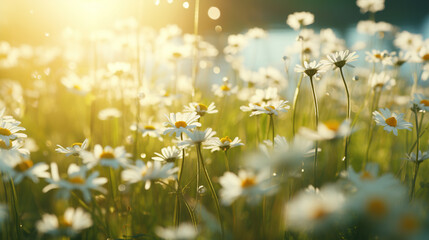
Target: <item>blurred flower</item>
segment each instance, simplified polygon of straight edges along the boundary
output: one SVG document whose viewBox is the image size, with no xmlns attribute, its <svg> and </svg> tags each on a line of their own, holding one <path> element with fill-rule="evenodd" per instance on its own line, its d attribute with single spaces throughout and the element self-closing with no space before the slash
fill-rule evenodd
<svg viewBox="0 0 429 240">
<path fill-rule="evenodd" d="M 391 87 L 396 85 L 396 83 L 395 79 L 391 78 L 391 76 L 385 72 L 384 71 L 379 73 L 374 73 L 369 76 L 369 78 L 368 82 L 373 89 L 376 90 L 377 88 L 381 90 L 385 89 L 387 90 L 391 89 Z"/>
<path fill-rule="evenodd" d="M 338 138 L 342 138 L 351 134 L 352 130 L 350 125 L 350 121 L 346 120 L 345 120 L 341 123 L 337 121 L 333 120 L 331 121 L 327 121 L 322 123 L 318 125 L 317 131 L 314 131 L 307 128 L 302 128 L 298 131 L 302 136 L 314 141 L 325 140 L 330 140 Z"/>
<path fill-rule="evenodd" d="M 318 63 L 315 61 L 309 63 L 306 61 L 304 61 L 304 66 L 296 64 L 295 71 L 296 72 L 304 73 L 311 78 L 316 74 L 319 73 L 326 71 L 322 63 Z"/>
<path fill-rule="evenodd" d="M 247 37 L 249 38 L 258 39 L 265 38 L 267 37 L 267 33 L 264 29 L 256 27 L 249 29 L 246 34 Z"/>
<path fill-rule="evenodd" d="M 260 106 L 256 105 L 253 105 L 254 109 L 251 113 L 250 116 L 260 115 L 261 114 L 274 115 L 278 116 L 279 112 L 287 112 L 287 110 L 291 108 L 290 107 L 287 103 L 289 101 L 282 100 L 278 100 L 276 101 L 270 101 L 266 103 L 261 104 Z"/>
<path fill-rule="evenodd" d="M 118 118 L 122 116 L 122 112 L 115 108 L 108 108 L 101 110 L 98 114 L 98 118 L 101 120 L 106 120 L 110 118 Z"/>
<path fill-rule="evenodd" d="M 193 102 L 188 105 L 189 106 L 184 106 L 184 112 L 189 112 L 187 113 L 195 112 L 201 117 L 203 117 L 206 113 L 209 114 L 213 114 L 218 112 L 213 102 L 208 106 L 204 104 L 200 103 Z"/>
<path fill-rule="evenodd" d="M 231 86 L 233 85 L 225 82 L 223 85 L 220 85 L 216 84 L 212 85 L 212 90 L 216 96 L 220 97 L 229 96 L 233 94 L 237 93 L 238 89 L 238 87 L 237 86 L 233 87 Z"/>
<path fill-rule="evenodd" d="M 423 152 L 419 150 L 418 161 L 419 162 L 423 162 L 425 160 L 429 159 L 429 151 L 427 151 Z M 406 158 L 407 160 L 412 162 L 416 162 L 416 155 L 414 152 L 410 154 L 407 154 Z"/>
<path fill-rule="evenodd" d="M 60 153 L 63 153 L 67 157 L 71 155 L 78 156 L 80 152 L 87 149 L 88 147 L 88 139 L 85 139 L 82 143 L 78 142 L 77 143 L 73 143 L 70 147 L 65 147 L 65 148 L 60 145 L 57 145 L 57 148 L 54 150 Z"/>
<path fill-rule="evenodd" d="M 200 144 L 207 141 L 211 141 L 216 133 L 216 132 L 211 129 L 212 128 L 207 128 L 207 129 L 203 131 L 197 130 L 192 131 L 194 132 L 186 132 L 187 136 L 191 139 L 187 139 L 182 141 L 178 144 L 179 147 L 183 147 L 195 145 Z"/>
<path fill-rule="evenodd" d="M 393 65 L 392 59 L 390 54 L 385 50 L 384 51 L 374 50 L 374 49 L 370 52 L 366 51 L 366 56 L 365 60 L 368 62 L 372 63 L 376 63 L 380 62 L 384 65 Z"/>
<path fill-rule="evenodd" d="M 357 0 L 356 4 L 360 9 L 362 13 L 370 12 L 374 13 L 383 10 L 385 6 L 384 5 L 384 0 Z"/>
<path fill-rule="evenodd" d="M 171 227 L 173 228 L 167 228 L 157 227 L 155 230 L 156 234 L 161 238 L 171 240 L 189 240 L 196 239 L 198 234 L 196 230 L 192 225 L 193 224 L 185 223 L 181 223 L 177 228 Z"/>
<path fill-rule="evenodd" d="M 411 123 L 407 122 L 402 118 L 404 118 L 404 114 L 403 113 L 399 114 L 394 113 L 387 109 L 380 108 L 379 111 L 381 112 L 375 111 L 373 113 L 373 117 L 376 122 L 377 125 L 384 126 L 384 130 L 388 132 L 394 131 L 393 132 L 396 137 L 398 134 L 398 130 L 403 129 L 409 130 L 410 131 L 413 126 Z"/>
<path fill-rule="evenodd" d="M 65 211 L 63 216 L 58 217 L 52 214 L 44 214 L 41 219 L 36 224 L 37 229 L 40 233 L 58 236 L 64 235 L 69 236 L 73 236 L 77 234 L 83 230 L 91 227 L 93 223 L 90 214 L 85 212 L 80 208 L 67 208 Z"/>
<path fill-rule="evenodd" d="M 120 167 L 123 167 L 127 165 L 129 160 L 130 154 L 126 152 L 125 147 L 121 146 L 119 147 L 113 148 L 109 146 L 102 147 L 101 145 L 97 144 L 94 148 L 93 152 L 83 151 L 80 152 L 80 156 L 82 157 L 84 163 L 88 165 L 89 168 L 91 168 L 98 164 L 116 169 Z"/>
<path fill-rule="evenodd" d="M 163 164 L 159 161 L 155 161 L 153 162 L 149 161 L 145 164 L 142 160 L 137 160 L 135 165 L 128 165 L 126 169 L 124 169 L 121 173 L 122 180 L 131 184 L 139 182 L 145 182 L 145 188 L 146 190 L 150 188 L 151 182 L 153 180 L 171 178 L 179 169 L 174 167 L 174 163 L 170 162 L 170 163 Z"/>
<path fill-rule="evenodd" d="M 313 23 L 314 23 L 314 16 L 312 13 L 308 12 L 295 12 L 295 13 L 288 15 L 286 22 L 289 26 L 295 30 L 299 30 L 301 27 L 309 25 Z"/>
<path fill-rule="evenodd" d="M 48 171 L 49 167 L 46 163 L 40 162 L 35 164 L 28 156 L 22 156 L 22 155 L 12 161 L 8 161 L 7 158 L 0 160 L 0 168 L 1 172 L 9 175 L 13 180 L 15 184 L 19 184 L 23 179 L 27 178 L 31 179 L 34 183 L 38 183 L 40 178 L 49 178 L 50 176 Z M 6 176 L 3 176 L 3 181 L 7 181 Z"/>
<path fill-rule="evenodd" d="M 429 98 L 424 98 L 426 97 L 422 94 L 415 93 L 411 102 L 411 105 L 413 105 L 417 106 L 418 110 L 423 110 L 421 111 L 429 112 Z"/>
<path fill-rule="evenodd" d="M 232 140 L 227 136 L 226 136 L 222 138 L 215 137 L 206 142 L 206 147 L 203 148 L 208 149 L 212 150 L 211 151 L 211 152 L 218 151 L 223 150 L 221 151 L 226 151 L 232 148 L 244 145 L 238 137 L 237 137 L 233 140 Z"/>
<path fill-rule="evenodd" d="M 152 160 L 164 162 L 164 161 L 169 162 L 174 162 L 178 159 L 182 158 L 182 151 L 178 148 L 175 146 L 169 146 L 161 149 L 161 154 L 156 152 L 154 154 L 157 156 L 153 157 L 152 156 Z"/>
</svg>

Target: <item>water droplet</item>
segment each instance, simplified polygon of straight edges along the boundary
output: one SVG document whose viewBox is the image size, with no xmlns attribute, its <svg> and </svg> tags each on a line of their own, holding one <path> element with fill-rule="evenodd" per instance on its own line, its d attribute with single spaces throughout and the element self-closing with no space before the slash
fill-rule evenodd
<svg viewBox="0 0 429 240">
<path fill-rule="evenodd" d="M 207 192 L 207 190 L 204 185 L 202 185 L 198 187 L 198 194 L 203 195 Z"/>
<path fill-rule="evenodd" d="M 345 161 L 346 158 L 345 155 L 342 159 L 342 161 Z"/>
<path fill-rule="evenodd" d="M 215 27 L 215 31 L 218 33 L 222 32 L 223 28 L 222 30 L 222 26 L 218 25 L 216 26 Z"/>
<path fill-rule="evenodd" d="M 359 79 L 360 78 L 356 75 L 351 79 L 354 81 L 358 81 Z"/>
<path fill-rule="evenodd" d="M 228 82 L 229 78 L 228 80 L 228 77 L 223 77 L 222 80 L 224 82 Z"/>
<path fill-rule="evenodd" d="M 304 172 L 304 169 L 301 169 L 301 172 Z"/>
<path fill-rule="evenodd" d="M 146 158 L 146 154 L 145 153 L 141 153 L 143 154 L 140 154 L 140 156 L 142 159 Z"/>
<path fill-rule="evenodd" d="M 276 175 L 278 174 L 274 172 L 272 175 L 274 177 L 278 176 Z"/>
<path fill-rule="evenodd" d="M 118 189 L 121 193 L 122 192 L 126 190 L 126 185 L 122 184 L 121 183 L 118 187 Z"/>
</svg>

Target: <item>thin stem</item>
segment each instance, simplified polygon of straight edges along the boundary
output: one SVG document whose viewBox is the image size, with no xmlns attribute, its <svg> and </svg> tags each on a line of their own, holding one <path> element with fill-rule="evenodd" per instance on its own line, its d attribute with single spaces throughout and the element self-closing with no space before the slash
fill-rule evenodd
<svg viewBox="0 0 429 240">
<path fill-rule="evenodd" d="M 14 210 L 15 215 L 16 231 L 18 239 L 21 239 L 21 229 L 20 225 L 21 225 L 20 221 L 19 212 L 19 207 L 18 202 L 17 195 L 13 179 L 14 178 L 10 177 L 10 184 L 12 191 L 12 202 Z"/>
<path fill-rule="evenodd" d="M 229 161 L 228 160 L 227 151 L 228 150 L 224 151 L 225 161 L 226 171 L 229 172 L 230 172 Z"/>
<path fill-rule="evenodd" d="M 200 168 L 201 170 L 200 161 L 200 156 L 198 152 L 199 151 L 201 151 L 201 143 L 198 143 L 196 147 L 197 149 L 197 162 L 196 177 L 197 175 L 196 184 L 196 200 L 195 209 L 196 209 L 198 205 L 199 195 L 200 177 Z"/>
<path fill-rule="evenodd" d="M 313 80 L 311 76 L 310 79 L 310 80 L 313 98 L 314 102 L 315 114 L 315 121 L 316 129 L 318 128 L 319 116 L 318 104 L 316 95 Z M 317 164 L 318 146 L 318 141 L 316 141 L 315 144 L 314 164 L 314 185 L 316 188 L 317 184 Z"/>
<path fill-rule="evenodd" d="M 419 150 L 420 140 L 418 120 L 418 110 L 414 109 L 415 121 L 416 127 L 415 125 L 417 141 L 416 146 L 416 160 L 415 165 L 416 163 L 415 170 L 412 185 L 410 195 L 410 200 L 411 202 L 414 196 L 415 186 L 415 185 L 417 177 L 420 164 L 419 159 Z"/>
<path fill-rule="evenodd" d="M 371 118 L 372 114 L 378 106 L 378 102 L 380 98 L 381 92 L 382 91 L 376 91 L 378 90 L 374 89 L 374 92 L 372 105 L 370 111 L 370 124 L 369 131 L 368 136 L 369 134 L 369 139 L 366 151 L 366 155 L 365 159 L 363 163 L 363 170 L 369 161 L 369 153 L 373 138 L 373 131 L 374 125 L 372 117 Z"/>
<path fill-rule="evenodd" d="M 340 69 L 340 73 L 343 81 L 346 93 L 347 99 L 347 120 L 350 121 L 351 115 L 351 100 L 349 90 L 344 76 L 342 68 L 338 68 Z M 344 160 L 345 171 L 346 169 L 347 171 L 348 163 L 348 156 L 347 158 L 348 152 L 349 136 L 347 135 L 346 134 L 345 141 Z"/>
<path fill-rule="evenodd" d="M 300 91 L 300 87 L 302 82 L 303 76 L 303 74 L 301 74 L 295 90 L 294 96 L 292 109 L 293 113 L 293 118 L 292 122 L 293 130 L 293 136 L 295 135 L 296 131 L 296 109 L 298 98 Z"/>
<path fill-rule="evenodd" d="M 176 196 L 174 212 L 174 225 L 177 227 L 179 225 L 180 219 L 180 208 L 181 208 L 180 204 L 179 193 L 181 194 L 181 181 L 183 173 L 185 160 L 185 151 L 186 150 L 182 149 L 182 160 L 179 174 L 178 175 L 178 182 L 177 180 L 178 186 Z M 181 133 L 180 137 L 183 142 L 183 133 Z"/>
<path fill-rule="evenodd" d="M 204 161 L 201 150 L 200 148 L 197 148 L 197 150 L 200 155 L 201 166 L 205 175 L 205 177 L 208 183 L 212 196 L 214 200 L 217 212 L 218 218 L 221 228 L 222 239 L 224 239 L 224 231 L 223 222 L 220 210 L 219 201 L 215 190 L 213 185 L 206 167 L 205 166 Z"/>
<path fill-rule="evenodd" d="M 272 145 L 274 149 L 275 142 L 274 144 L 275 132 L 274 119 L 273 114 L 268 115 L 270 116 L 270 122 L 272 133 Z"/>
<path fill-rule="evenodd" d="M 199 41 L 198 34 L 199 14 L 199 0 L 196 0 L 195 2 L 194 19 L 194 50 L 193 62 L 192 73 L 193 87 L 192 98 L 195 96 L 196 88 L 197 75 L 198 65 L 198 55 Z"/>
</svg>

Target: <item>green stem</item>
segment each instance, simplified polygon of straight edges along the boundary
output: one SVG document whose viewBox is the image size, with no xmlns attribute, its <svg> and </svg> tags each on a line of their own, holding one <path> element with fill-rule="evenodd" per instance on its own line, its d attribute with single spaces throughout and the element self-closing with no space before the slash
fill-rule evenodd
<svg viewBox="0 0 429 240">
<path fill-rule="evenodd" d="M 200 156 L 201 166 L 205 175 L 205 177 L 208 183 L 212 196 L 214 200 L 217 212 L 218 218 L 221 228 L 222 239 L 224 239 L 224 231 L 223 222 L 220 210 L 219 201 L 215 190 L 213 185 L 206 167 L 205 166 L 204 161 L 201 150 L 200 148 L 197 148 L 198 153 Z"/>
<path fill-rule="evenodd" d="M 319 113 L 317 97 L 315 91 L 314 85 L 312 77 L 310 77 L 311 88 L 314 102 L 315 114 L 315 121 L 316 131 L 318 127 L 319 117 Z M 315 144 L 314 163 L 313 176 L 314 174 L 314 185 L 316 188 L 317 184 L 317 164 L 318 146 L 318 141 L 316 141 Z"/>
<path fill-rule="evenodd" d="M 415 185 L 417 177 L 420 164 L 419 159 L 419 149 L 420 141 L 418 117 L 418 110 L 415 109 L 414 112 L 415 117 L 415 121 L 416 127 L 415 125 L 416 133 L 416 138 L 417 136 L 416 142 L 417 140 L 416 147 L 416 160 L 415 165 L 416 163 L 415 170 L 412 185 L 410 195 L 410 202 L 413 199 L 415 190 Z"/>
<path fill-rule="evenodd" d="M 229 172 L 230 172 L 229 161 L 228 160 L 227 151 L 228 150 L 224 151 L 225 161 L 226 171 Z"/>
<path fill-rule="evenodd" d="M 294 96 L 292 109 L 293 113 L 293 118 L 292 122 L 293 128 L 293 136 L 295 136 L 296 130 L 296 108 L 300 91 L 300 87 L 302 82 L 303 76 L 303 74 L 301 74 L 298 82 L 296 87 Z"/>
<path fill-rule="evenodd" d="M 274 119 L 273 114 L 268 115 L 270 116 L 270 122 L 272 133 L 272 143 L 273 149 L 275 144 L 274 142 L 275 136 L 275 132 Z"/>
<path fill-rule="evenodd" d="M 347 99 L 347 120 L 350 121 L 351 115 L 351 100 L 349 90 L 344 76 L 342 68 L 338 68 L 340 69 L 340 73 L 343 81 L 346 93 Z M 347 134 L 345 138 L 345 142 L 344 159 L 343 157 L 345 169 L 346 171 L 348 167 L 348 151 L 349 137 Z"/>
<path fill-rule="evenodd" d="M 14 178 L 10 177 L 10 184 L 12 191 L 12 201 L 15 217 L 16 231 L 18 239 L 21 239 L 21 226 L 19 214 L 19 207 L 18 202 L 17 195 L 13 179 Z"/>
</svg>

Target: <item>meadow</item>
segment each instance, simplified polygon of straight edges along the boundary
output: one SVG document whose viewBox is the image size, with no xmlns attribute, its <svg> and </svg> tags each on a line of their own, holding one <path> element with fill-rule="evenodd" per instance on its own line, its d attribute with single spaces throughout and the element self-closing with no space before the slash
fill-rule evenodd
<svg viewBox="0 0 429 240">
<path fill-rule="evenodd" d="M 363 41 L 349 43 L 331 28 L 312 28 L 318 17 L 304 10 L 285 16 L 284 28 L 294 31 L 293 44 L 280 48 L 277 66 L 250 67 L 248 63 L 261 62 L 265 53 L 262 47 L 269 35 L 268 29 L 254 27 L 240 33 L 224 33 L 220 24 L 214 28 L 215 34 L 207 37 L 200 33 L 199 18 L 206 13 L 214 21 L 222 16 L 218 7 L 212 7 L 207 13 L 198 8 L 200 0 L 194 0 L 181 5 L 192 13 L 193 32 L 185 32 L 176 23 L 157 29 L 137 16 L 119 20 L 112 26 L 87 33 L 78 29 L 65 28 L 60 37 L 48 45 L 21 44 L 0 40 L 0 239 L 297 239 L 390 240 L 429 239 L 429 185 L 427 160 L 429 156 L 429 122 L 425 114 L 429 107 L 429 94 L 426 82 L 429 78 L 429 39 L 379 19 L 376 14 L 385 9 L 384 0 L 356 0 L 356 11 L 362 12 L 362 20 L 354 24 Z M 157 0 L 153 6 L 170 2 Z"/>
</svg>

